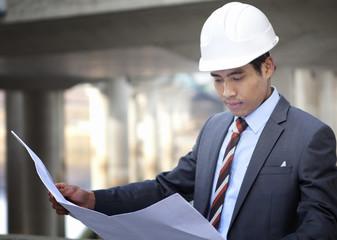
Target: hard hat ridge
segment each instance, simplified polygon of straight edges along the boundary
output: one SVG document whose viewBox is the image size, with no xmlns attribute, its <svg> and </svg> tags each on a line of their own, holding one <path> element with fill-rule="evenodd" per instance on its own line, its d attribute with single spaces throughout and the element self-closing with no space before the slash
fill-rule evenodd
<svg viewBox="0 0 337 240">
<path fill-rule="evenodd" d="M 265 15 L 258 9 L 250 5 L 237 2 L 233 2 L 227 4 L 220 8 L 214 11 L 206 21 L 202 29 L 200 39 L 201 57 L 198 68 L 202 71 L 211 71 L 228 69 L 243 66 L 256 58 L 272 49 L 277 43 L 279 39 L 275 34 L 271 24 Z"/>
</svg>

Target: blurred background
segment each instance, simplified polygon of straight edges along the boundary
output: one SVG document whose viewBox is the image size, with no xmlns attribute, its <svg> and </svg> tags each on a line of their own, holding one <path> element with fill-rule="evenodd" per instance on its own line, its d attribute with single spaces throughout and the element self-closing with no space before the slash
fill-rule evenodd
<svg viewBox="0 0 337 240">
<path fill-rule="evenodd" d="M 198 69 L 200 32 L 204 22 L 213 11 L 230 1 L 211 0 L 27 0 L 0 0 L 0 235 L 24 234 L 73 238 L 92 238 L 81 223 L 69 217 L 59 217 L 53 211 L 48 201 L 47 191 L 37 176 L 32 161 L 21 145 L 11 136 L 10 131 L 15 131 L 42 160 L 50 172 L 55 182 L 63 181 L 87 189 L 100 189 L 153 178 L 160 172 L 172 169 L 181 156 L 189 152 L 193 146 L 200 128 L 211 114 L 225 110 L 223 103 L 217 98 L 209 73 L 200 73 Z M 257 0 L 252 3 L 266 13 L 281 41 L 271 53 L 278 68 L 271 82 L 292 104 L 312 114 L 328 124 L 336 131 L 337 127 L 337 27 L 337 2 L 333 0 Z"/>
</svg>

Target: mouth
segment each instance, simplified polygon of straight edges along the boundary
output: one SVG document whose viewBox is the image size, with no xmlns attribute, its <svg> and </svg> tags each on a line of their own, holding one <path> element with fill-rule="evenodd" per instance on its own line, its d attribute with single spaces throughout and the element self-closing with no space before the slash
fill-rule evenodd
<svg viewBox="0 0 337 240">
<path fill-rule="evenodd" d="M 234 110 L 240 108 L 242 104 L 242 102 L 226 102 L 226 104 L 230 110 L 231 109 Z"/>
</svg>

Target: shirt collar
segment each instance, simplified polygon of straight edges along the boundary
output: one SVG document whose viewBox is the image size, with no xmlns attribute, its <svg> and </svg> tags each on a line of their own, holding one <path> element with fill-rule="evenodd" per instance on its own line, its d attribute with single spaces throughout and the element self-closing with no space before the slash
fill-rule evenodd
<svg viewBox="0 0 337 240">
<path fill-rule="evenodd" d="M 255 110 L 247 116 L 244 118 L 248 124 L 248 125 L 253 131 L 256 134 L 262 126 L 264 126 L 270 117 L 280 98 L 279 94 L 276 88 L 277 87 L 272 86 L 273 90 L 273 91 L 270 97 L 265 101 Z M 235 117 L 236 121 L 237 117 Z"/>
</svg>

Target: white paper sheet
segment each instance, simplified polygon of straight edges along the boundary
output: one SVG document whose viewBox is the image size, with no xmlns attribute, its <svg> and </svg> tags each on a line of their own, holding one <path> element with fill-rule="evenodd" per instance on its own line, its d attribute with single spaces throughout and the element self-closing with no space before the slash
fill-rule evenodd
<svg viewBox="0 0 337 240">
<path fill-rule="evenodd" d="M 198 212 L 177 193 L 149 207 L 135 212 L 111 216 L 108 216 L 99 212 L 80 207 L 66 200 L 55 186 L 51 177 L 48 171 L 43 163 L 37 155 L 12 131 L 12 133 L 16 138 L 27 150 L 35 164 L 38 175 L 48 190 L 52 193 L 56 200 L 70 212 L 70 215 L 74 217 L 105 239 L 142 240 L 206 240 L 223 240 L 221 236 L 203 216 Z"/>
</svg>

